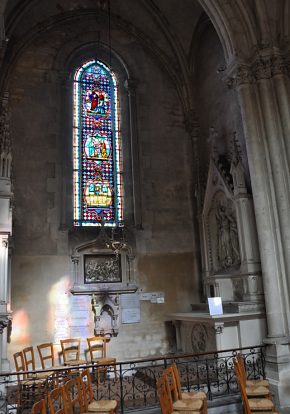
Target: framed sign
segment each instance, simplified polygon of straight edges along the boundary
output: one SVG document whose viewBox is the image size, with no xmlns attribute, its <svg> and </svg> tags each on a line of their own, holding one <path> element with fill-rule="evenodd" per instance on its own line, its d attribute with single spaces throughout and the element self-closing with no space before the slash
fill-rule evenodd
<svg viewBox="0 0 290 414">
<path fill-rule="evenodd" d="M 109 254 L 103 253 L 105 254 L 94 254 L 84 255 L 84 284 L 109 283 L 115 283 L 122 282 L 121 257 L 122 256 L 114 254 L 108 253 Z"/>
<path fill-rule="evenodd" d="M 216 315 L 221 315 L 223 314 L 223 310 L 222 301 L 221 297 L 210 297 L 212 298 L 208 298 L 208 302 L 210 314 L 211 316 Z"/>
</svg>

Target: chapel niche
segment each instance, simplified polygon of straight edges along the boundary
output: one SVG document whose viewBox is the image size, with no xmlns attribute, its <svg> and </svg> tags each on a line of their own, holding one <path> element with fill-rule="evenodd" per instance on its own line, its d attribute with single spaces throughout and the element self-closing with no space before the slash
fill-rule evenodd
<svg viewBox="0 0 290 414">
<path fill-rule="evenodd" d="M 200 219 L 200 223 L 202 247 L 202 267 L 204 292 L 206 297 L 221 296 L 224 302 L 235 303 L 244 303 L 240 306 L 245 309 L 245 302 L 248 308 L 252 308 L 255 304 L 263 302 L 263 293 L 259 250 L 256 229 L 252 197 L 247 188 L 242 160 L 234 140 L 234 150 L 230 158 L 219 154 L 215 151 L 210 160 L 205 192 Z"/>
</svg>

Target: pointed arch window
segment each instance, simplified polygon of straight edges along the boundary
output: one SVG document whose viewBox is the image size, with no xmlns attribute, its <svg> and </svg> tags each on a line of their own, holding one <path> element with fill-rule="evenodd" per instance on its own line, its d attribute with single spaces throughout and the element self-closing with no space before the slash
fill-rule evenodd
<svg viewBox="0 0 290 414">
<path fill-rule="evenodd" d="M 122 172 L 122 164 L 120 134 L 120 116 L 118 94 L 118 84 L 115 74 L 102 62 L 98 60 L 92 60 L 85 63 L 75 72 L 74 81 L 73 161 L 74 212 L 74 226 L 99 226 L 103 223 L 107 226 L 118 226 L 123 222 Z"/>
</svg>

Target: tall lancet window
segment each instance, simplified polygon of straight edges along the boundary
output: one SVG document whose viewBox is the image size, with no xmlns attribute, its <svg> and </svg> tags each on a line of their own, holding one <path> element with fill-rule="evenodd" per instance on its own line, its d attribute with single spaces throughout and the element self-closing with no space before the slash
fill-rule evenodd
<svg viewBox="0 0 290 414">
<path fill-rule="evenodd" d="M 119 113 L 118 86 L 116 76 L 103 62 L 96 60 L 91 60 L 82 65 L 75 73 L 74 80 L 74 113 L 73 136 L 73 170 L 74 198 L 74 226 L 100 226 L 103 222 L 104 226 L 119 226 L 123 220 L 122 183 L 122 167 L 120 133 L 119 124 L 120 124 Z"/>
</svg>

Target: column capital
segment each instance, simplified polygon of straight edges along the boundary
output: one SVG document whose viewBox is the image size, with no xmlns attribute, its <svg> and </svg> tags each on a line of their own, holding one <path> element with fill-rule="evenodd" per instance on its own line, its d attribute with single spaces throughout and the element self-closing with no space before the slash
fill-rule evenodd
<svg viewBox="0 0 290 414">
<path fill-rule="evenodd" d="M 252 84 L 260 80 L 270 79 L 278 75 L 290 75 L 290 53 L 283 53 L 276 48 L 266 48 L 256 52 L 248 61 L 234 61 L 224 70 L 225 74 L 223 78 L 224 82 L 230 87 L 234 87 L 235 88 L 247 84 Z"/>
<path fill-rule="evenodd" d="M 78 264 L 80 259 L 80 256 L 78 255 L 73 255 L 72 254 L 71 259 L 74 264 Z"/>
</svg>

